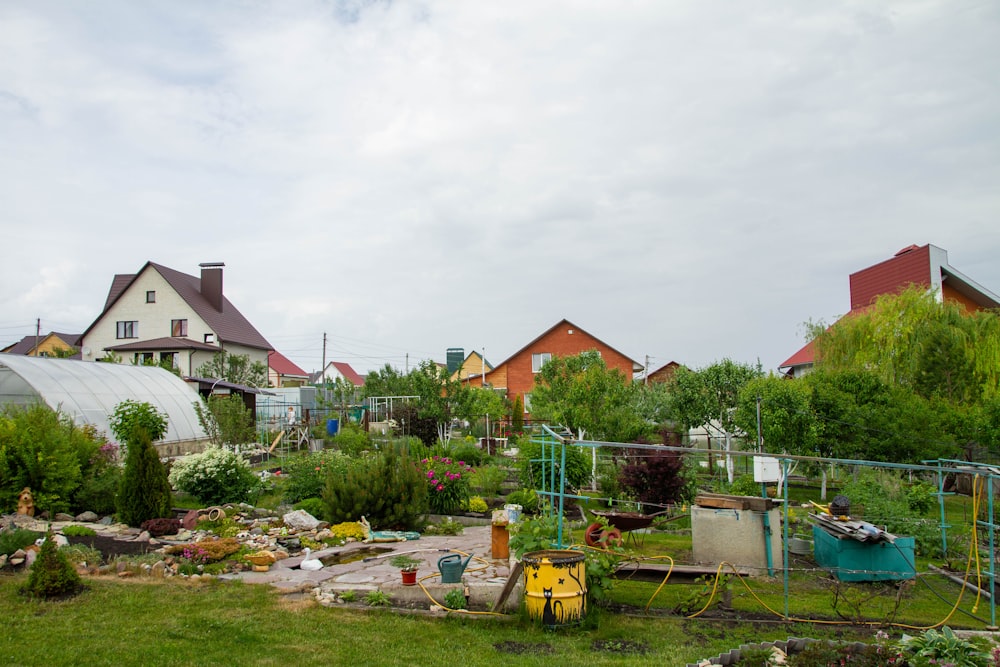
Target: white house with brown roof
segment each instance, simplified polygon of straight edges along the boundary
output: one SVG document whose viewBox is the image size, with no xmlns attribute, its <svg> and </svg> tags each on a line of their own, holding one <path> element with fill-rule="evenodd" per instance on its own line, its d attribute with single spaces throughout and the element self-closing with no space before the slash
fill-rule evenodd
<svg viewBox="0 0 1000 667">
<path fill-rule="evenodd" d="M 80 337 L 81 359 L 93 362 L 113 352 L 126 363 L 169 360 L 183 375 L 193 376 L 201 365 L 208 362 L 220 351 L 248 356 L 250 360 L 268 366 L 268 353 L 273 347 L 223 294 L 223 263 L 202 263 L 200 278 L 148 261 L 137 273 L 115 275 L 102 313 Z"/>
</svg>

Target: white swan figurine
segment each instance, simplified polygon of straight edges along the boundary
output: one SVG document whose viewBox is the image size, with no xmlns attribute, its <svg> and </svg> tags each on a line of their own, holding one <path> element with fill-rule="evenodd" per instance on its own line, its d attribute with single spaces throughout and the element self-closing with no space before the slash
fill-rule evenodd
<svg viewBox="0 0 1000 667">
<path fill-rule="evenodd" d="M 304 556 L 299 565 L 300 570 L 305 570 L 314 571 L 322 569 L 324 566 L 322 562 L 318 559 L 310 559 L 311 549 L 307 547 L 304 550 Z"/>
</svg>

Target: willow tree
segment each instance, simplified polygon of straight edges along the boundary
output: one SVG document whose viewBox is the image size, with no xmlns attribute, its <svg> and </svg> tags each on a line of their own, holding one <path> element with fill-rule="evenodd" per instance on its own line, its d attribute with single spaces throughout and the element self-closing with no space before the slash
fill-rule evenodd
<svg viewBox="0 0 1000 667">
<path fill-rule="evenodd" d="M 994 399 L 1000 394 L 1000 311 L 967 312 L 963 305 L 954 301 L 938 301 L 933 294 L 915 286 L 895 295 L 882 295 L 867 310 L 844 317 L 817 338 L 817 366 L 830 371 L 860 369 L 874 372 L 889 384 L 904 387 L 926 398 L 937 398 L 956 403 L 977 403 Z"/>
</svg>

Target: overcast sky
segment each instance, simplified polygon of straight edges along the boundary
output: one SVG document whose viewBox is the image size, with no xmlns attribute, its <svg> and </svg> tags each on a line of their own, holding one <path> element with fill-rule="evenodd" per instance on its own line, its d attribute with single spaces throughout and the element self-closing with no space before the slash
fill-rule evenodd
<svg viewBox="0 0 1000 667">
<path fill-rule="evenodd" d="M 805 320 L 833 320 L 849 309 L 848 276 L 914 243 L 947 249 L 951 265 L 996 293 L 1000 287 L 1000 6 L 991 0 L 672 2 L 508 0 L 411 2 L 0 0 L 0 346 L 41 329 L 80 333 L 98 317 L 115 273 L 135 273 L 149 260 L 197 276 L 199 262 L 225 261 L 225 293 L 277 349 L 308 371 L 321 367 L 325 331 L 328 360 L 347 361 L 360 371 L 445 357 L 446 347 L 484 351 L 497 364 L 563 318 L 654 370 L 673 359 L 696 369 L 726 357 L 772 369 L 801 347 Z"/>
</svg>

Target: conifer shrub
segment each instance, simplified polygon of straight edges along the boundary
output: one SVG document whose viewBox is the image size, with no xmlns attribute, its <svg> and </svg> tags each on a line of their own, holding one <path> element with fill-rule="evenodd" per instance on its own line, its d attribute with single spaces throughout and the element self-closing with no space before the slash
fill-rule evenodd
<svg viewBox="0 0 1000 667">
<path fill-rule="evenodd" d="M 375 529 L 408 530 L 416 528 L 427 507 L 427 484 L 419 468 L 407 455 L 399 453 L 393 448 L 388 448 L 375 456 L 357 461 L 344 475 L 328 474 L 322 497 L 326 510 L 324 519 L 332 523 L 358 521 L 363 515 Z"/>
<path fill-rule="evenodd" d="M 128 446 L 125 467 L 121 481 L 117 501 L 118 519 L 130 526 L 140 526 L 145 520 L 168 517 L 171 512 L 172 496 L 166 470 L 160 460 L 147 431 L 141 428 L 134 431 Z"/>
<path fill-rule="evenodd" d="M 37 557 L 30 570 L 28 579 L 22 590 L 29 595 L 46 599 L 74 595 L 82 589 L 82 582 L 74 566 L 59 548 L 50 532 L 41 547 Z"/>
</svg>

